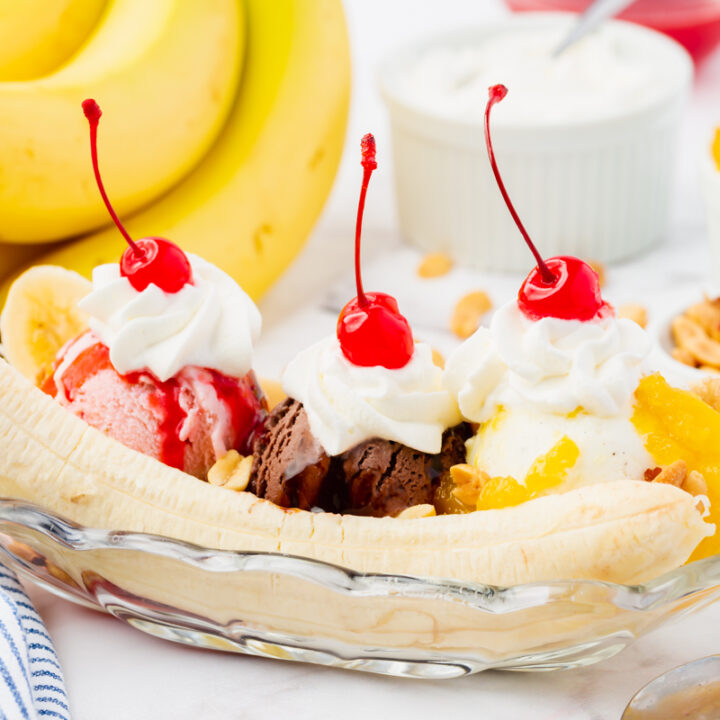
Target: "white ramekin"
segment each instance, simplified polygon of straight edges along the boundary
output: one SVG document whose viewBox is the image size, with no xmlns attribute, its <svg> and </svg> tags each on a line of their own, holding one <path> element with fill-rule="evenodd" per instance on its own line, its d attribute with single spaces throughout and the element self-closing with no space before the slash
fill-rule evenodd
<svg viewBox="0 0 720 720">
<path fill-rule="evenodd" d="M 630 23 L 613 21 L 620 35 L 653 56 L 660 91 L 654 103 L 599 120 L 548 125 L 493 125 L 493 141 L 501 172 L 520 216 L 544 255 L 570 254 L 609 262 L 644 251 L 662 239 L 667 228 L 677 131 L 693 74 L 691 58 L 680 45 L 661 34 Z M 497 189 L 490 170 L 481 123 L 449 119 L 414 107 L 402 97 L 402 71 L 427 49 L 481 41 L 499 31 L 571 23 L 574 16 L 561 13 L 524 13 L 502 21 L 418 42 L 387 59 L 380 69 L 380 89 L 389 110 L 392 134 L 397 208 L 401 231 L 409 241 L 427 251 L 446 251 L 461 264 L 487 270 L 526 271 L 531 263 L 528 254 Z"/>
</svg>

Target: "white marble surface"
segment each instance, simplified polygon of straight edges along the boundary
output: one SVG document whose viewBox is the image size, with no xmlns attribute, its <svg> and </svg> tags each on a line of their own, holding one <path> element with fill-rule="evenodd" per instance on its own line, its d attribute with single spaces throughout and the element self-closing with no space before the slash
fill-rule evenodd
<svg viewBox="0 0 720 720">
<path fill-rule="evenodd" d="M 271 718 L 423 718 L 480 716 L 489 720 L 611 720 L 619 717 L 626 702 L 639 687 L 660 672 L 682 662 L 719 651 L 720 604 L 642 640 L 613 660 L 584 670 L 539 675 L 495 673 L 442 682 L 398 680 L 295 664 L 192 650 L 145 636 L 106 616 L 70 605 L 39 590 L 31 591 L 55 641 L 64 670 L 76 720 L 129 720 Z M 446 279 L 424 284 L 414 276 L 415 252 L 399 247 L 392 198 L 388 126 L 372 77 L 377 59 L 394 43 L 422 32 L 474 22 L 505 12 L 499 0 L 346 0 L 355 64 L 355 87 L 347 153 L 328 207 L 303 255 L 262 303 L 267 328 L 257 356 L 260 373 L 275 376 L 293 353 L 333 328 L 336 316 L 319 306 L 341 302 L 352 291 L 329 291 L 351 268 L 353 218 L 359 179 L 355 146 L 362 132 L 373 129 L 378 141 L 381 166 L 373 185 L 365 223 L 366 255 L 371 258 L 365 283 L 397 294 L 417 333 L 447 351 L 454 342 L 446 329 L 454 295 L 479 286 L 489 290 L 497 303 L 513 294 L 520 278 L 484 277 L 461 271 Z M 712 123 L 720 123 L 720 54 L 701 68 L 684 130 L 671 235 L 666 245 L 652 255 L 609 270 L 606 294 L 614 302 L 636 301 L 648 305 L 654 322 L 712 281 L 695 163 Z M 299 297 L 307 303 L 297 311 Z"/>
</svg>

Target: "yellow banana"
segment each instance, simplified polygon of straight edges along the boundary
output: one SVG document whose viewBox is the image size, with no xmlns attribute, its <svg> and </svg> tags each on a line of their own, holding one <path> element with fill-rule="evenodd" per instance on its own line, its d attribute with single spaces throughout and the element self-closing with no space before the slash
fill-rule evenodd
<svg viewBox="0 0 720 720">
<path fill-rule="evenodd" d="M 350 67 L 347 36 L 340 0 L 251 0 L 247 1 L 248 45 L 240 90 L 222 135 L 200 165 L 175 189 L 127 222 L 132 234 L 167 236 L 188 251 L 197 252 L 235 277 L 253 297 L 258 297 L 283 271 L 303 245 L 325 201 L 335 175 L 344 140 L 349 98 Z M 124 247 L 124 239 L 112 228 L 77 241 L 48 254 L 42 261 L 73 269 L 89 277 L 93 265 L 117 261 Z M 103 137 L 103 149 L 110 142 Z"/>
<path fill-rule="evenodd" d="M 87 126 L 79 104 L 86 96 L 96 97 L 106 114 L 101 129 L 101 161 L 106 184 L 119 212 L 128 213 L 156 198 L 188 173 L 211 145 L 226 118 L 237 84 L 243 41 L 241 5 L 235 0 L 111 0 L 106 13 L 91 38 L 70 62 L 51 75 L 33 81 L 0 83 L 0 169 L 0 240 L 11 242 L 45 242 L 75 235 L 106 224 L 107 216 L 93 181 L 89 155 Z"/>
<path fill-rule="evenodd" d="M 67 60 L 84 42 L 98 21 L 108 0 L 0 0 L 0 80 L 25 80 L 39 77 L 54 70 Z"/>
<path fill-rule="evenodd" d="M 48 252 L 53 248 L 53 244 L 35 244 L 27 245 L 0 243 L 0 280 L 6 278 L 19 269 L 28 265 L 38 257 Z M 4 301 L 4 294 L 0 300 L 0 308 Z"/>
</svg>

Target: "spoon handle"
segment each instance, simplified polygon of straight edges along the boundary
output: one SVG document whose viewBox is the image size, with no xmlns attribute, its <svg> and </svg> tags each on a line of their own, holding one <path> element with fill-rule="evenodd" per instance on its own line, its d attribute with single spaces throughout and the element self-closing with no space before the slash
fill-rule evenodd
<svg viewBox="0 0 720 720">
<path fill-rule="evenodd" d="M 634 0 L 594 0 L 579 17 L 577 21 L 573 26 L 570 31 L 556 47 L 551 56 L 556 58 L 569 47 L 584 36 L 591 32 L 606 20 L 626 9 L 636 1 Z"/>
</svg>

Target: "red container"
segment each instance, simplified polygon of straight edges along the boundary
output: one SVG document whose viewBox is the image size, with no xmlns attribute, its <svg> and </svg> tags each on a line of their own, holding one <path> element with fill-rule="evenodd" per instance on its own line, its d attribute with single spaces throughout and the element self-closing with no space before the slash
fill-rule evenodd
<svg viewBox="0 0 720 720">
<path fill-rule="evenodd" d="M 617 17 L 647 26 L 665 33 L 684 45 L 697 62 L 711 52 L 720 42 L 720 0 L 638 0 L 628 9 Z M 540 11 L 547 10 L 581 12 L 589 5 L 590 0 L 506 0 L 506 4 L 514 11 Z"/>
</svg>

